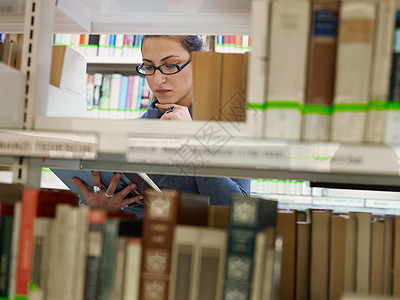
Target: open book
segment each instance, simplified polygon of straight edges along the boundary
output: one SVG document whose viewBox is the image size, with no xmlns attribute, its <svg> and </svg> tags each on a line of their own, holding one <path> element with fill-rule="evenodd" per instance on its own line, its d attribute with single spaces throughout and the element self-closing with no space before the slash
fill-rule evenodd
<svg viewBox="0 0 400 300">
<path fill-rule="evenodd" d="M 87 186 L 93 192 L 93 183 L 92 172 L 88 170 L 56 169 L 51 167 L 51 171 L 73 192 L 77 194 L 82 202 L 86 204 L 86 202 L 81 192 L 77 186 L 72 182 L 71 177 L 76 177 L 81 179 Z M 122 177 L 118 183 L 115 192 L 116 193 L 120 191 L 132 183 L 136 183 L 137 188 L 127 195 L 126 198 L 130 198 L 139 195 L 144 195 L 145 189 L 151 188 L 160 191 L 159 187 L 152 181 L 146 173 L 121 173 Z M 112 178 L 115 174 L 115 172 L 107 171 L 100 171 L 100 176 L 101 188 L 106 190 L 110 183 Z M 144 199 L 129 205 L 130 206 L 138 206 L 143 204 Z"/>
</svg>

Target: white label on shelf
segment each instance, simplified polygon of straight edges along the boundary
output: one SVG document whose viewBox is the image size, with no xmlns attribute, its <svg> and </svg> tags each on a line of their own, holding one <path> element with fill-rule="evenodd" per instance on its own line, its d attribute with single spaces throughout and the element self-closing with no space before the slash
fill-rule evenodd
<svg viewBox="0 0 400 300">
<path fill-rule="evenodd" d="M 288 147 L 286 143 L 262 142 L 255 140 L 239 140 L 229 136 L 212 136 L 198 135 L 193 138 L 149 137 L 138 137 L 134 136 L 128 137 L 127 144 L 126 161 L 131 162 L 162 163 L 175 164 L 182 167 L 182 171 L 188 175 L 188 170 L 193 176 L 193 170 L 207 165 L 224 166 L 252 167 L 259 168 L 287 168 L 287 159 Z"/>
<path fill-rule="evenodd" d="M 400 209 L 400 201 L 395 201 L 376 199 L 366 199 L 366 207 L 375 208 L 385 208 L 396 209 Z"/>
<path fill-rule="evenodd" d="M 352 207 L 364 207 L 364 199 L 347 198 L 333 197 L 313 197 L 312 201 L 313 205 L 328 205 L 333 206 Z"/>
<path fill-rule="evenodd" d="M 399 164 L 396 152 L 390 146 L 358 146 L 342 145 L 335 153 L 331 161 L 330 168 L 331 166 L 331 172 L 342 172 L 349 173 L 354 172 L 368 174 L 376 174 L 399 175 Z"/>
<path fill-rule="evenodd" d="M 32 131 L 26 130 L 0 130 L 0 155 L 9 156 L 20 156 L 35 157 L 54 158 L 77 159 L 83 159 L 92 160 L 97 158 L 98 148 L 98 139 L 96 135 L 91 133 L 77 133 L 55 132 Z"/>
</svg>

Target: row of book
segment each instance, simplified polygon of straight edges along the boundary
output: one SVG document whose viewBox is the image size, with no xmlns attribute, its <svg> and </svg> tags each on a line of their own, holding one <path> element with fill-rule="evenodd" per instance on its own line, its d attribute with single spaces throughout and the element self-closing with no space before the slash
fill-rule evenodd
<svg viewBox="0 0 400 300">
<path fill-rule="evenodd" d="M 106 59 L 108 57 L 130 57 L 139 61 L 141 60 L 141 53 L 140 51 L 143 35 L 119 34 L 54 34 L 53 43 L 56 45 L 66 45 L 71 47 L 86 57 L 98 57 Z M 218 35 L 214 36 L 202 36 L 205 49 L 223 53 L 243 53 L 251 50 L 251 36 L 247 35 Z"/>
<path fill-rule="evenodd" d="M 23 36 L 20 34 L 0 34 L 0 62 L 4 64 L 8 65 L 19 70 L 21 69 L 22 47 L 22 40 Z"/>
<path fill-rule="evenodd" d="M 54 45 L 64 45 L 69 46 L 86 57 L 100 57 L 104 58 L 109 57 L 128 57 L 135 58 L 139 61 L 141 58 L 141 53 L 140 51 L 143 35 L 121 34 L 54 34 L 53 41 Z"/>
<path fill-rule="evenodd" d="M 397 1 L 361 1 L 357 0 L 345 1 L 260 1 L 252 1 L 252 50 L 249 63 L 249 81 L 247 99 L 254 116 L 250 121 L 255 135 L 271 139 L 315 140 L 360 143 L 381 143 L 396 138 L 390 112 L 397 112 L 399 108 L 398 77 L 398 35 L 400 15 Z"/>
<path fill-rule="evenodd" d="M 25 8 L 25 1 L 23 0 L 2 0 L 0 4 L 0 12 L 5 13 L 23 13 Z"/>
<path fill-rule="evenodd" d="M 136 118 L 140 116 L 148 106 L 151 99 L 151 95 L 149 87 L 146 80 L 142 76 L 136 75 L 107 74 L 96 73 L 94 74 L 87 74 L 86 92 L 87 116 L 93 118 L 109 118 L 113 119 Z"/>
<path fill-rule="evenodd" d="M 137 220 L 134 214 L 88 207 L 77 207 L 75 194 L 65 191 L 26 188 L 15 184 L 0 184 L 0 214 L 2 254 L 0 296 L 11 299 L 16 295 L 29 296 L 35 299 L 177 299 L 196 299 L 225 299 L 237 295 L 250 293 L 251 277 L 242 281 L 243 272 L 237 269 L 237 264 L 246 268 L 246 272 L 252 272 L 252 259 L 239 248 L 253 249 L 254 239 L 250 234 L 257 228 L 274 225 L 276 214 L 276 202 L 244 197 L 233 200 L 233 207 L 209 206 L 209 197 L 170 190 L 157 191 L 147 189 L 143 220 Z M 256 221 L 255 228 L 247 229 L 243 222 L 253 222 L 259 212 L 264 218 Z M 236 240 L 235 229 L 238 233 L 250 230 L 243 238 Z M 231 261 L 231 265 L 225 273 L 226 263 Z M 235 208 L 238 212 L 231 216 Z M 228 251 L 230 242 L 233 248 Z"/>
</svg>

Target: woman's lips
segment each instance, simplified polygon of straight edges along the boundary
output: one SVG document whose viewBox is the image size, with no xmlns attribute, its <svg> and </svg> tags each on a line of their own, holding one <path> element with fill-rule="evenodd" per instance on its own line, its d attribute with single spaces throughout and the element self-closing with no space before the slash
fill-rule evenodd
<svg viewBox="0 0 400 300">
<path fill-rule="evenodd" d="M 165 94 L 171 91 L 172 90 L 164 89 L 158 89 L 155 91 L 159 94 Z"/>
</svg>

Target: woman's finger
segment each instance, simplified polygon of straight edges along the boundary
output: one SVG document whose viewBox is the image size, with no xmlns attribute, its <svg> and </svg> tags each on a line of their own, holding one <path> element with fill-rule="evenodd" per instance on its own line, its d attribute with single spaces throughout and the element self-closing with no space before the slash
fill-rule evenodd
<svg viewBox="0 0 400 300">
<path fill-rule="evenodd" d="M 85 199 L 88 199 L 91 193 L 92 193 L 86 185 L 81 179 L 76 177 L 72 177 L 71 180 L 79 189 L 82 193 Z"/>
<path fill-rule="evenodd" d="M 97 186 L 101 188 L 100 173 L 99 171 L 92 171 L 93 182 L 93 186 Z"/>
<path fill-rule="evenodd" d="M 110 184 L 109 185 L 106 190 L 106 194 L 109 195 L 113 195 L 120 179 L 121 179 L 122 175 L 120 173 L 116 173 L 111 180 Z"/>
<path fill-rule="evenodd" d="M 127 187 L 126 187 L 120 191 L 116 194 L 114 194 L 122 199 L 124 198 L 138 186 L 134 183 L 129 184 Z M 136 194 L 134 193 L 133 193 L 134 195 Z"/>
<path fill-rule="evenodd" d="M 122 199 L 121 203 L 121 207 L 120 208 L 124 207 L 135 202 L 137 202 L 143 199 L 144 197 L 141 195 L 139 195 L 137 196 L 125 199 Z"/>
</svg>

